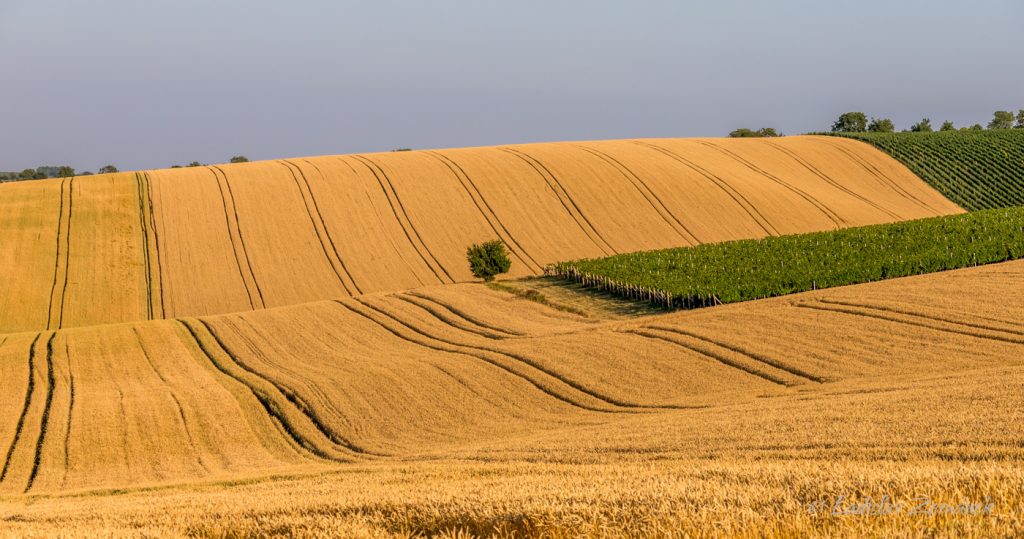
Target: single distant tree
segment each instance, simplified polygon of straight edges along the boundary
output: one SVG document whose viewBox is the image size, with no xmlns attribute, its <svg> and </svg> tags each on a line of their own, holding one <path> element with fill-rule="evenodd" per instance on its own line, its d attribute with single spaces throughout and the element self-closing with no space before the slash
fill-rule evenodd
<svg viewBox="0 0 1024 539">
<path fill-rule="evenodd" d="M 934 131 L 930 123 L 930 118 L 924 118 L 919 122 L 912 125 L 910 129 L 911 132 L 932 132 Z"/>
<path fill-rule="evenodd" d="M 88 171 L 85 171 L 78 174 L 80 176 L 89 176 L 94 175 L 92 172 Z"/>
<path fill-rule="evenodd" d="M 495 275 L 505 273 L 510 269 L 511 261 L 503 242 L 498 239 L 480 244 L 474 244 L 467 249 L 467 256 L 473 275 L 486 281 L 492 281 Z"/>
<path fill-rule="evenodd" d="M 988 129 L 1009 129 L 1013 127 L 1014 119 L 1014 115 L 1008 111 L 996 111 L 993 115 L 993 120 L 988 125 Z"/>
<path fill-rule="evenodd" d="M 119 171 L 116 166 L 112 165 L 106 165 L 98 170 L 98 174 L 107 174 L 118 173 Z"/>
<path fill-rule="evenodd" d="M 1024 109 L 1019 109 L 1016 119 L 1016 123 L 1014 127 L 1020 129 L 1024 129 Z"/>
<path fill-rule="evenodd" d="M 67 166 L 60 166 L 58 172 L 58 176 L 62 178 L 66 178 L 71 177 L 75 175 L 73 167 Z"/>
<path fill-rule="evenodd" d="M 246 156 L 238 155 L 239 156 L 235 156 L 230 159 L 230 163 L 244 163 L 249 162 L 249 160 Z"/>
<path fill-rule="evenodd" d="M 760 137 L 778 137 L 782 135 L 777 132 L 774 128 L 768 127 L 758 129 L 757 134 Z"/>
<path fill-rule="evenodd" d="M 867 131 L 878 133 L 890 133 L 895 132 L 895 126 L 892 120 L 888 118 L 875 118 L 873 116 L 867 127 Z"/>
<path fill-rule="evenodd" d="M 199 161 L 194 161 L 190 163 L 189 162 L 188 167 L 198 167 L 202 166 Z"/>
<path fill-rule="evenodd" d="M 981 124 L 976 123 L 969 128 L 967 129 L 972 130 L 974 130 L 979 131 L 984 129 Z"/>
<path fill-rule="evenodd" d="M 942 131 L 955 131 L 956 129 L 952 121 L 944 121 L 939 130 Z"/>
<path fill-rule="evenodd" d="M 28 179 L 36 179 L 37 170 L 33 169 L 24 169 L 19 175 L 19 179 L 25 180 Z"/>
<path fill-rule="evenodd" d="M 832 132 L 865 132 L 867 128 L 867 116 L 862 112 L 848 112 L 841 115 L 832 127 Z"/>
<path fill-rule="evenodd" d="M 396 148 L 391 151 L 393 152 L 403 152 L 412 151 L 412 149 L 410 148 Z"/>
</svg>

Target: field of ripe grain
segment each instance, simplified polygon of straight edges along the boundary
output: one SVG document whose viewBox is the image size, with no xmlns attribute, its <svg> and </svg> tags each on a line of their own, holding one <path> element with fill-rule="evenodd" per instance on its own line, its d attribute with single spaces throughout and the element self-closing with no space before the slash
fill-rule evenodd
<svg viewBox="0 0 1024 539">
<path fill-rule="evenodd" d="M 571 426 L 604 424 L 611 419 L 706 408 L 821 391 L 838 382 L 1013 367 L 1024 362 L 1024 330 L 1017 321 L 1024 313 L 1023 264 L 1017 262 L 693 311 L 622 320 L 571 314 L 476 284 L 435 287 L 227 315 L 7 335 L 0 346 L 9 394 L 0 423 L 9 445 L 3 491 L 35 493 L 205 478 L 233 471 L 443 453 L 472 445 Z"/>
<path fill-rule="evenodd" d="M 940 535 L 1015 535 L 1024 531 L 1021 460 L 1024 456 L 1024 324 L 1024 262 L 1014 262 L 700 310 L 634 318 L 573 314 L 476 284 L 439 286 L 227 315 L 0 336 L 0 374 L 13 397 L 0 403 L 0 451 L 8 447 L 0 492 L 0 533 L 45 535 L 72 529 L 81 536 L 163 534 L 222 537 L 261 533 L 326 534 L 379 537 L 444 533 L 620 536 L 759 535 L 911 534 L 922 527 Z M 946 505 L 991 500 L 991 515 L 908 514 L 923 495 Z M 903 515 L 831 515 L 869 496 L 887 496 L 905 505 Z"/>
<path fill-rule="evenodd" d="M 84 177 L 0 185 L 0 273 L 11 277 L 0 288 L 0 332 L 34 331 L 143 320 L 230 313 L 362 294 L 470 281 L 464 253 L 468 244 L 498 238 L 512 249 L 512 277 L 538 275 L 548 263 L 634 251 L 831 229 L 962 212 L 892 158 L 860 141 L 826 137 L 788 137 L 776 140 L 677 139 L 559 143 L 322 157 Z"/>
</svg>

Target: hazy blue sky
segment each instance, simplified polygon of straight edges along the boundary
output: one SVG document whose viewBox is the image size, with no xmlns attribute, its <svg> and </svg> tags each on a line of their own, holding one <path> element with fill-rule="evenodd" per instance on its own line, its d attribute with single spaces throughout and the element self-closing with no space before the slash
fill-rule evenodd
<svg viewBox="0 0 1024 539">
<path fill-rule="evenodd" d="M 16 170 L 41 164 L 68 164 L 91 171 L 108 162 L 125 169 L 161 167 L 193 160 L 221 163 L 236 153 L 258 158 L 537 141 L 653 136 L 719 136 L 739 126 L 773 126 L 789 134 L 826 129 L 838 114 L 851 109 L 893 118 L 900 129 L 923 117 L 965 124 L 987 121 L 995 109 L 1024 108 L 1024 3 L 1020 0 L 690 1 L 525 0 L 507 1 L 147 0 L 0 0 L 0 170 Z"/>
</svg>

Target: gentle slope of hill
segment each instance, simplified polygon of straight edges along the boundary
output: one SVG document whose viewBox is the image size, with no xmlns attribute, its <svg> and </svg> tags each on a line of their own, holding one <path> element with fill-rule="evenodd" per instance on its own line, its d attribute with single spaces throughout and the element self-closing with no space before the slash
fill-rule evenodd
<svg viewBox="0 0 1024 539">
<path fill-rule="evenodd" d="M 849 382 L 864 386 L 968 370 L 1019 367 L 1024 354 L 1022 262 L 1011 263 L 808 293 L 705 310 L 623 320 L 580 317 L 475 284 L 441 286 L 235 314 L 0 336 L 0 372 L 9 398 L 0 403 L 0 458 L 4 458 L 0 493 L 41 493 L 160 484 L 306 470 L 342 463 L 390 462 L 464 455 L 486 446 L 489 452 L 517 454 L 520 440 L 566 429 L 603 425 L 606 434 L 640 416 L 671 423 L 686 413 L 686 423 L 748 421 L 728 410 L 735 406 L 757 409 L 773 399 L 832 394 Z M 606 450 L 575 447 L 576 437 L 557 438 L 565 454 L 594 459 Z M 664 439 L 656 451 L 692 451 L 691 441 Z M 930 452 L 921 433 L 893 451 Z M 963 451 L 977 451 L 970 429 L 962 431 Z M 998 449 L 1020 458 L 1020 446 Z"/>
<path fill-rule="evenodd" d="M 860 141 L 822 137 L 789 137 L 775 140 L 678 139 L 561 143 L 324 157 L 40 181 L 0 186 L 0 272 L 8 280 L 0 288 L 0 332 L 35 331 L 131 321 L 237 312 L 368 293 L 472 280 L 464 256 L 469 243 L 501 238 L 513 252 L 513 276 L 536 275 L 550 262 L 625 252 L 837 228 L 962 212 L 894 159 Z"/>
</svg>

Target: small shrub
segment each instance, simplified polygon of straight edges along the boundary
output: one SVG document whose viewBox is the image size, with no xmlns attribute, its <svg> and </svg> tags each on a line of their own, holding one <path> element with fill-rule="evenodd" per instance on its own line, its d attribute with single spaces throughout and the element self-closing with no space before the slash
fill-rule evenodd
<svg viewBox="0 0 1024 539">
<path fill-rule="evenodd" d="M 473 275 L 486 281 L 492 281 L 495 275 L 505 273 L 510 269 L 511 263 L 508 253 L 503 242 L 498 239 L 480 244 L 474 244 L 467 249 L 467 256 Z"/>
</svg>

